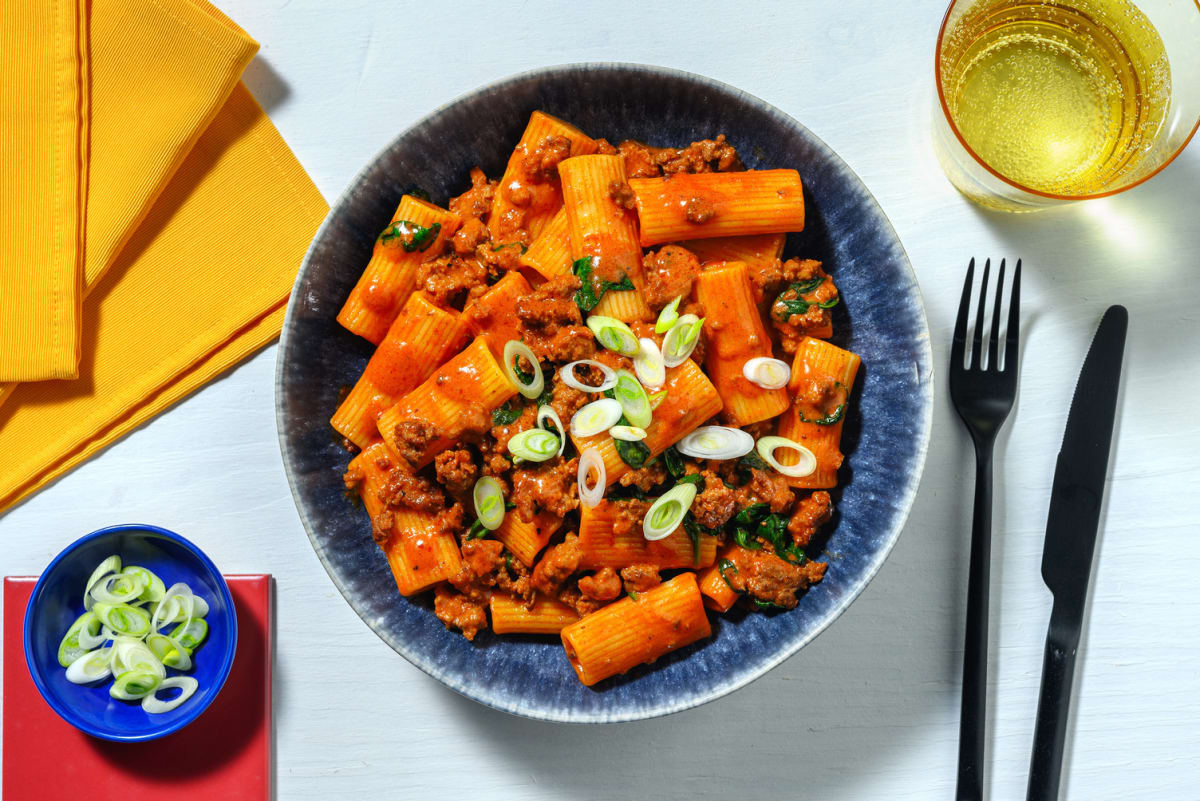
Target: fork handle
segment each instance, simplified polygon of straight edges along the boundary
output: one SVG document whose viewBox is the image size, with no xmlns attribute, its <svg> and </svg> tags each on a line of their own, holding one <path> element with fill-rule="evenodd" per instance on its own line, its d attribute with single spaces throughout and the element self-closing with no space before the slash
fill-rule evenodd
<svg viewBox="0 0 1200 801">
<path fill-rule="evenodd" d="M 986 715 L 991 528 L 992 508 L 992 442 L 976 441 L 976 482 L 970 556 L 966 630 L 965 634 L 959 744 L 959 757 L 956 801 L 983 801 L 983 771 Z"/>
</svg>

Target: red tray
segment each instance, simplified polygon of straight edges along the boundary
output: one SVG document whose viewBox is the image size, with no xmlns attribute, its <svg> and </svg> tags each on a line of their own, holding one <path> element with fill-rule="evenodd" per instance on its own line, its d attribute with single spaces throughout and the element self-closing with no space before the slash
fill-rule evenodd
<svg viewBox="0 0 1200 801">
<path fill-rule="evenodd" d="M 212 705 L 193 723 L 176 733 L 152 742 L 116 743 L 89 737 L 62 720 L 43 700 L 30 677 L 23 653 L 23 618 L 36 577 L 5 577 L 4 582 L 3 770 L 2 787 L 4 801 L 77 801 L 83 796 L 110 797 L 201 799 L 216 801 L 268 801 L 271 797 L 272 761 L 271 659 L 272 651 L 272 578 L 267 575 L 226 576 L 238 618 L 238 649 L 229 678 Z"/>
</svg>

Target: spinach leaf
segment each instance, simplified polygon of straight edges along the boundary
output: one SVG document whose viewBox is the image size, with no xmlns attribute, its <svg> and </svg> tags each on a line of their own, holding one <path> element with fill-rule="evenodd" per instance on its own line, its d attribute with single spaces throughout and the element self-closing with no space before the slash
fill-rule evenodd
<svg viewBox="0 0 1200 801">
<path fill-rule="evenodd" d="M 634 469 L 639 469 L 645 465 L 651 454 L 649 447 L 642 441 L 626 441 L 613 438 L 613 444 L 620 458 L 629 466 Z M 623 414 L 618 421 L 617 425 L 630 425 L 628 420 Z"/>
<path fill-rule="evenodd" d="M 694 474 L 685 475 L 680 477 L 676 480 L 676 484 L 694 484 L 699 485 L 704 483 L 704 477 L 699 473 L 692 473 Z"/>
<path fill-rule="evenodd" d="M 662 454 L 663 460 L 668 472 L 672 477 L 677 479 L 684 475 L 685 469 L 683 458 L 673 445 L 664 450 Z"/>
<path fill-rule="evenodd" d="M 634 469 L 639 469 L 643 467 L 651 452 L 648 446 L 642 441 L 626 441 L 613 438 L 613 442 L 616 450 L 621 459 L 629 466 Z M 624 425 L 628 425 L 627 421 L 622 423 Z M 626 420 L 622 417 L 622 421 Z"/>
<path fill-rule="evenodd" d="M 590 312 L 595 308 L 606 291 L 611 290 L 631 290 L 635 288 L 629 276 L 623 276 L 619 282 L 601 281 L 597 282 L 593 281 L 594 266 L 594 257 L 587 256 L 575 261 L 572 266 L 572 273 L 581 280 L 581 288 L 574 293 L 574 299 L 581 312 Z"/>
<path fill-rule="evenodd" d="M 775 311 L 776 318 L 786 323 L 790 316 L 797 314 L 805 314 L 814 303 L 803 300 L 801 296 L 813 292 L 825 281 L 824 277 L 818 277 L 802 282 L 791 283 L 777 298 L 773 307 L 781 307 L 780 311 Z M 836 299 L 820 304 L 821 308 L 830 308 L 837 303 Z M 796 298 L 786 299 L 782 296 L 790 291 L 796 292 Z"/>
<path fill-rule="evenodd" d="M 768 466 L 758 453 L 752 450 L 744 456 L 740 458 L 735 468 L 735 474 L 739 482 L 742 487 L 752 479 L 752 469 L 767 470 Z"/>
<path fill-rule="evenodd" d="M 492 422 L 493 426 L 500 426 L 512 424 L 521 416 L 522 410 L 514 406 L 511 399 L 492 412 Z"/>
<path fill-rule="evenodd" d="M 731 560 L 723 558 L 718 561 L 717 566 L 718 573 L 732 591 L 741 594 L 741 592 L 734 588 L 725 572 L 731 569 L 734 574 L 739 574 L 737 566 Z"/>
<path fill-rule="evenodd" d="M 464 539 L 480 539 L 485 538 L 489 530 L 485 527 L 481 521 L 477 519 L 471 525 L 464 536 Z"/>
<path fill-rule="evenodd" d="M 434 223 L 430 228 L 408 220 L 397 220 L 386 227 L 379 239 L 380 243 L 385 245 L 396 244 L 403 248 L 404 252 L 422 252 L 428 249 L 435 241 L 442 228 L 441 223 Z"/>
<path fill-rule="evenodd" d="M 689 511 L 683 518 L 683 526 L 691 541 L 693 546 L 693 564 L 698 564 L 700 557 L 700 538 L 703 536 L 716 536 L 718 532 L 716 529 L 710 529 L 700 524 Z"/>
<path fill-rule="evenodd" d="M 430 202 L 431 198 L 430 193 L 424 189 L 416 185 L 412 185 L 402 193 L 425 201 Z"/>
</svg>

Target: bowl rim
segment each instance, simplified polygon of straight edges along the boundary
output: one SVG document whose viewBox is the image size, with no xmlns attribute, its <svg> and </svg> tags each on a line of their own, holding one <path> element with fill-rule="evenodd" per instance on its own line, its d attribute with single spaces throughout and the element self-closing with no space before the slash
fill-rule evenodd
<svg viewBox="0 0 1200 801">
<path fill-rule="evenodd" d="M 596 724 L 625 722 L 662 717 L 709 703 L 748 685 L 800 651 L 839 618 L 877 574 L 890 555 L 907 523 L 924 471 L 933 424 L 935 370 L 927 314 L 922 293 L 912 263 L 890 219 L 857 173 L 826 143 L 788 113 L 757 96 L 719 80 L 685 70 L 637 62 L 569 62 L 520 71 L 486 83 L 457 96 L 415 120 L 382 146 L 346 184 L 315 233 L 301 263 L 286 309 L 278 348 L 275 376 L 276 425 L 284 470 L 299 519 L 318 559 L 345 601 L 374 634 L 412 665 L 455 692 L 486 707 L 525 718 L 547 722 Z M 631 71 L 659 75 L 696 84 L 739 98 L 757 107 L 784 126 L 798 130 L 827 159 L 854 177 L 862 189 L 863 202 L 877 213 L 897 246 L 914 291 L 918 323 L 917 338 L 929 371 L 919 384 L 921 407 L 914 467 L 899 493 L 902 511 L 878 558 L 815 629 L 753 668 L 707 692 L 611 713 L 605 710 L 582 714 L 528 706 L 519 699 L 509 699 L 490 694 L 441 671 L 434 660 L 428 660 L 371 622 L 359 607 L 330 564 L 309 520 L 290 464 L 283 391 L 285 362 L 281 357 L 288 345 L 297 299 L 303 297 L 302 284 L 318 243 L 332 224 L 337 211 L 381 159 L 404 138 L 460 103 L 475 101 L 498 90 L 536 78 L 547 79 L 578 72 L 610 72 Z"/>
<path fill-rule="evenodd" d="M 236 655 L 238 636 L 237 616 L 232 596 L 224 576 L 204 552 L 191 541 L 172 531 L 152 524 L 125 523 L 108 526 L 91 532 L 75 540 L 58 553 L 42 571 L 30 595 L 23 619 L 23 643 L 27 668 L 39 693 L 51 708 L 64 720 L 79 730 L 97 738 L 117 742 L 141 742 L 157 739 L 176 732 L 191 723 L 205 711 L 220 692 L 229 676 Z M 35 606 L 46 591 L 46 579 L 63 560 L 83 545 L 110 535 L 136 531 L 149 532 L 172 541 L 192 554 L 215 577 L 223 600 L 229 610 L 232 624 L 229 628 L 229 648 L 219 667 L 213 691 L 207 694 L 202 702 L 192 705 L 184 716 L 165 726 L 131 734 L 116 734 L 96 727 L 76 717 L 50 693 L 32 658 L 32 625 Z"/>
</svg>

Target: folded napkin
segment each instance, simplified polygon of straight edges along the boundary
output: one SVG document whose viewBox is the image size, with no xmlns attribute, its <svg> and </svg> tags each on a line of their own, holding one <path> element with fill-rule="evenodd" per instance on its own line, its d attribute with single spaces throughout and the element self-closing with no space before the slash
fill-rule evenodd
<svg viewBox="0 0 1200 801">
<path fill-rule="evenodd" d="M 329 207 L 240 79 L 258 44 L 206 0 L 15 0 L 0 18 L 0 351 L 0 507 L 7 507 L 180 399 L 278 336 L 287 297 L 303 253 Z"/>
</svg>

